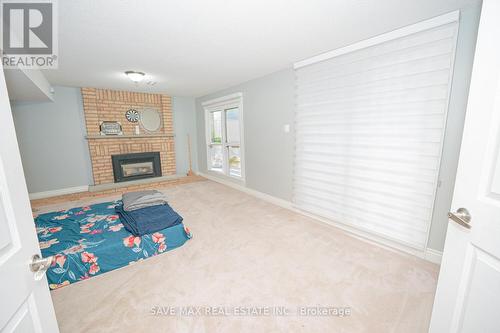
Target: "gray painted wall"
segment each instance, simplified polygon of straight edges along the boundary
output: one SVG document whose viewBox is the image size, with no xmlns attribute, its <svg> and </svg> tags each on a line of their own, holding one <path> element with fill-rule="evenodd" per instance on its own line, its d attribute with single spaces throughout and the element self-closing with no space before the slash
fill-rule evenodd
<svg viewBox="0 0 500 333">
<path fill-rule="evenodd" d="M 12 104 L 12 111 L 23 164 L 24 171 L 29 193 L 49 191 L 93 184 L 90 159 L 87 141 L 85 139 L 86 134 L 82 100 L 80 88 L 68 87 L 55 87 L 54 102 L 22 103 Z M 187 133 L 191 135 L 192 145 L 193 169 L 197 170 L 196 157 L 197 147 L 195 111 L 195 103 L 194 98 L 182 97 L 173 97 L 174 132 L 176 136 L 175 141 L 177 173 L 185 175 L 189 167 L 187 148 Z"/>
<path fill-rule="evenodd" d="M 79 186 L 89 185 L 92 181 L 89 153 L 87 143 L 84 137 L 86 133 L 84 122 L 83 106 L 80 89 L 65 87 L 55 87 L 54 102 L 22 103 L 12 105 L 12 111 L 28 189 L 30 193 L 47 191 Z"/>
<path fill-rule="evenodd" d="M 239 85 L 196 100 L 197 108 L 198 144 L 198 167 L 201 172 L 207 172 L 207 158 L 204 133 L 205 125 L 204 113 L 201 103 L 208 100 L 235 92 L 243 92 L 243 113 L 246 186 L 253 189 L 266 193 L 285 200 L 291 200 L 292 190 L 293 156 L 294 142 L 293 127 L 289 133 L 284 133 L 283 124 L 293 124 L 294 118 L 294 74 L 292 69 L 287 69 Z"/>
<path fill-rule="evenodd" d="M 246 187 L 269 194 L 285 200 L 292 200 L 292 186 L 294 141 L 293 136 L 294 102 L 294 71 L 290 69 L 271 74 L 216 93 L 201 97 L 196 100 L 198 136 L 198 164 L 200 172 L 207 172 L 207 162 L 204 131 L 205 127 L 204 113 L 201 103 L 208 100 L 236 92 L 243 92 Z M 480 12 L 480 6 L 470 6 L 462 9 L 450 103 L 440 174 L 441 185 L 438 189 L 428 242 L 428 247 L 439 251 L 443 250 L 448 220 L 446 215 L 451 205 L 465 114 Z M 282 126 L 287 123 L 292 125 L 290 134 L 283 133 Z"/>
<path fill-rule="evenodd" d="M 448 223 L 447 213 L 450 209 L 452 200 L 463 130 L 473 63 L 481 6 L 473 6 L 462 9 L 461 14 L 459 31 L 455 61 L 455 66 L 451 91 L 446 130 L 439 177 L 441 184 L 437 191 L 432 221 L 428 241 L 428 248 L 443 251 Z"/>
<path fill-rule="evenodd" d="M 197 139 L 196 116 L 195 99 L 191 97 L 173 97 L 173 115 L 174 123 L 175 141 L 176 163 L 177 174 L 185 176 L 189 169 L 188 141 L 187 137 L 189 133 L 191 141 L 191 145 L 192 167 L 194 171 L 198 171 L 197 162 Z"/>
</svg>

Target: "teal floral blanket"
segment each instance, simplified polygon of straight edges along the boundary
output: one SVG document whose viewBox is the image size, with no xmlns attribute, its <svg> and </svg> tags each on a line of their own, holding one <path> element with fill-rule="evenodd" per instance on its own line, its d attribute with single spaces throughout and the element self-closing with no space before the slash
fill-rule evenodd
<svg viewBox="0 0 500 333">
<path fill-rule="evenodd" d="M 35 218 L 35 223 L 40 246 L 43 257 L 54 256 L 52 264 L 47 273 L 50 289 L 56 289 L 116 269 L 181 246 L 191 237 L 190 231 L 182 223 L 141 237 L 135 237 L 124 228 L 115 210 L 115 206 L 119 205 L 121 201 L 94 204 L 90 206 L 74 208 L 67 210 L 42 214 Z"/>
</svg>

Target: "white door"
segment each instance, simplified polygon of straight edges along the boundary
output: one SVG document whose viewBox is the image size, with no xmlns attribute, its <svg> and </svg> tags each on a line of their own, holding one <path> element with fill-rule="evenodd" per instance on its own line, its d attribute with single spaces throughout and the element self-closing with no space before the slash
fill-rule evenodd
<svg viewBox="0 0 500 333">
<path fill-rule="evenodd" d="M 3 69 L 0 64 L 0 328 L 1 332 L 41 332 L 46 333 L 59 332 L 45 274 L 41 274 L 41 270 L 36 274 L 30 270 L 31 259 L 33 255 L 40 254 L 24 176 L 6 87 Z"/>
<path fill-rule="evenodd" d="M 464 210 L 450 216 L 444 252 L 431 321 L 430 332 L 436 333 L 453 332 L 500 332 L 500 145 L 500 0 L 484 0 L 481 17 L 463 138 L 452 208 L 453 213 L 464 207 L 469 212 L 470 222 Z"/>
</svg>

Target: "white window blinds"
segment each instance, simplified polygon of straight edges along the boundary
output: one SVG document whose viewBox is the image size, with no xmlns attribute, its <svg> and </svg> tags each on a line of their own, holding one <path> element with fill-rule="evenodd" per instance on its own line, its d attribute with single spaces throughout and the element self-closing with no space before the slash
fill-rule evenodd
<svg viewBox="0 0 500 333">
<path fill-rule="evenodd" d="M 316 62 L 307 60 L 296 65 L 296 146 L 294 180 L 294 203 L 298 208 L 419 249 L 425 248 L 433 208 L 443 140 L 457 33 L 458 21 L 448 17 L 444 22 L 427 24 L 423 22 L 361 43 L 362 48 L 351 46 L 331 57 L 318 56 Z"/>
</svg>

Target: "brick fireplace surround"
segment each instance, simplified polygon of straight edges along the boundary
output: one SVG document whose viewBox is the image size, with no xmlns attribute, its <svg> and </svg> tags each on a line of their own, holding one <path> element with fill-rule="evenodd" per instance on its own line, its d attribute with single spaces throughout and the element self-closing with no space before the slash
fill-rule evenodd
<svg viewBox="0 0 500 333">
<path fill-rule="evenodd" d="M 160 152 L 162 176 L 176 175 L 172 109 L 171 104 L 171 97 L 166 95 L 130 92 L 91 88 L 81 88 L 88 142 L 92 167 L 94 185 L 100 185 L 114 182 L 112 162 L 111 156 L 119 154 L 149 152 Z M 126 111 L 131 108 L 142 108 L 151 107 L 156 108 L 162 112 L 163 116 L 162 128 L 154 134 L 145 134 L 141 128 L 141 135 L 134 135 L 135 126 L 139 123 L 130 123 L 125 117 Z M 123 131 L 123 136 L 100 136 L 100 121 L 117 121 L 121 123 Z"/>
</svg>

